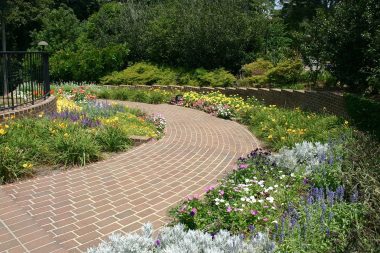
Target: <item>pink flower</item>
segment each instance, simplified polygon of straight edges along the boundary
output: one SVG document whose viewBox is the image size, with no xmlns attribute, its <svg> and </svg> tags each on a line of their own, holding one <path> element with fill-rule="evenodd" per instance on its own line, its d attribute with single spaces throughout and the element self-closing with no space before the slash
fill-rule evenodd
<svg viewBox="0 0 380 253">
<path fill-rule="evenodd" d="M 195 200 L 199 199 L 199 195 L 197 194 L 193 195 L 188 195 L 186 198 L 188 201 Z"/>
<path fill-rule="evenodd" d="M 206 187 L 205 192 L 206 190 L 206 193 L 213 190 L 214 188 L 215 190 L 215 186 L 213 185 Z"/>
<path fill-rule="evenodd" d="M 263 221 L 266 222 L 269 220 L 266 216 L 264 219 L 263 217 Z"/>
<path fill-rule="evenodd" d="M 197 209 L 196 208 L 192 208 L 190 214 L 192 217 L 196 215 L 197 213 Z"/>
<path fill-rule="evenodd" d="M 224 195 L 224 191 L 223 190 L 219 190 L 219 195 L 223 196 Z"/>
<path fill-rule="evenodd" d="M 255 216 L 259 213 L 257 210 L 251 210 L 251 214 Z"/>
<path fill-rule="evenodd" d="M 229 214 L 232 210 L 232 209 L 229 205 L 226 210 Z"/>
<path fill-rule="evenodd" d="M 239 169 L 247 169 L 248 168 L 248 164 L 240 164 L 239 167 Z"/>
</svg>

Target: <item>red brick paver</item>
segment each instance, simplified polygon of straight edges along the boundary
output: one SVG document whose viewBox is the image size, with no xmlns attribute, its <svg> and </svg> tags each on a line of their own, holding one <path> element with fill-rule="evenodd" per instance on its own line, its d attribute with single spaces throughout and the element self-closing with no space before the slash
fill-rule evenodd
<svg viewBox="0 0 380 253">
<path fill-rule="evenodd" d="M 158 141 L 144 144 L 127 152 L 119 154 L 111 159 L 92 164 L 85 167 L 0 187 L 0 252 L 84 252 L 89 246 L 94 246 L 113 232 L 133 232 L 140 228 L 143 223 L 150 222 L 157 228 L 167 223 L 167 209 L 188 195 L 202 193 L 205 187 L 216 182 L 225 172 L 233 167 L 235 160 L 258 146 L 258 142 L 245 127 L 234 122 L 216 118 L 200 111 L 169 105 L 151 105 L 127 102 L 128 106 L 140 108 L 148 112 L 161 112 L 166 118 L 168 123 L 164 138 Z"/>
</svg>

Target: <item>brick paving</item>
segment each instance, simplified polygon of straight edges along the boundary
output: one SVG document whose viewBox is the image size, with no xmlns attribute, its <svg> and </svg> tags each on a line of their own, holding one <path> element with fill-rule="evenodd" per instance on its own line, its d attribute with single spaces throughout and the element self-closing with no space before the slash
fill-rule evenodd
<svg viewBox="0 0 380 253">
<path fill-rule="evenodd" d="M 235 122 L 219 119 L 202 112 L 191 109 L 168 105 L 154 105 L 126 102 L 129 106 L 140 108 L 148 112 L 161 112 L 166 118 L 168 123 L 164 138 L 158 141 L 147 143 L 103 161 L 79 168 L 0 187 L 0 252 L 84 252 L 89 246 L 94 246 L 114 232 L 133 232 L 139 229 L 143 223 L 151 222 L 156 229 L 168 222 L 167 210 L 189 194 L 201 194 L 206 186 L 213 184 L 234 166 L 236 159 L 260 145 L 257 139 L 244 127 Z"/>
</svg>

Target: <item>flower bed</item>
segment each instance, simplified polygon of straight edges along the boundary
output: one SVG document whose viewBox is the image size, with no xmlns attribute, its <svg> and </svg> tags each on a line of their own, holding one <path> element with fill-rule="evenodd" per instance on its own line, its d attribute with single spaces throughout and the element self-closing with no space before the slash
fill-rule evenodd
<svg viewBox="0 0 380 253">
<path fill-rule="evenodd" d="M 174 101 L 171 103 L 201 110 L 216 116 L 227 119 L 235 119 L 249 126 L 250 130 L 258 137 L 260 137 L 272 149 L 277 150 L 284 146 L 292 146 L 305 140 L 315 142 L 317 141 L 326 142 L 330 139 L 339 137 L 347 134 L 351 130 L 348 126 L 348 122 L 341 119 L 336 116 L 304 112 L 298 109 L 293 110 L 278 108 L 274 105 L 266 106 L 253 98 L 246 100 L 237 96 L 232 96 L 228 97 L 218 92 L 207 93 L 205 94 L 193 92 L 187 92 L 183 94 L 183 101 L 178 102 Z"/>
<path fill-rule="evenodd" d="M 0 124 L 0 182 L 11 182 L 21 177 L 32 176 L 35 168 L 48 165 L 53 166 L 82 165 L 102 159 L 105 152 L 114 152 L 126 150 L 133 144 L 128 136 L 144 136 L 154 138 L 160 138 L 163 133 L 166 123 L 162 115 L 157 114 L 149 116 L 138 110 L 128 108 L 118 104 L 112 104 L 94 101 L 95 97 L 90 88 L 78 87 L 70 90 L 56 89 L 55 92 L 58 96 L 57 107 L 57 112 L 47 115 L 41 114 L 36 118 L 13 119 Z"/>
</svg>

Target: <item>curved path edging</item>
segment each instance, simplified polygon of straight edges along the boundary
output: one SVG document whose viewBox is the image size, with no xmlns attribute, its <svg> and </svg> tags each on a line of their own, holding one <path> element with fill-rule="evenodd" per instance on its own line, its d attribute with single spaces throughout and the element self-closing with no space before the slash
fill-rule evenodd
<svg viewBox="0 0 380 253">
<path fill-rule="evenodd" d="M 122 102 L 131 107 L 139 108 L 149 113 L 158 112 L 162 113 L 168 121 L 165 135 L 160 141 L 146 143 L 131 150 L 117 155 L 111 159 L 92 164 L 85 167 L 16 183 L 0 187 L 0 201 L 5 201 L 6 205 L 0 205 L 0 252 L 25 252 L 25 247 L 31 252 L 82 252 L 90 246 L 94 246 L 114 232 L 132 232 L 138 230 L 143 223 L 150 222 L 157 228 L 169 222 L 166 213 L 169 208 L 188 195 L 203 193 L 205 187 L 214 183 L 233 167 L 237 158 L 259 146 L 258 140 L 243 126 L 235 122 L 220 119 L 196 110 L 164 104 L 156 105 L 128 102 Z M 43 236 L 33 231 L 44 231 Z"/>
</svg>

